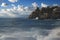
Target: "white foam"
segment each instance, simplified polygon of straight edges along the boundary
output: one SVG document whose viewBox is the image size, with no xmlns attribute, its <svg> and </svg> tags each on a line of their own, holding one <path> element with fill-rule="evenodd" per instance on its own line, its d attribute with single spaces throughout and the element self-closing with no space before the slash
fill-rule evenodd
<svg viewBox="0 0 60 40">
<path fill-rule="evenodd" d="M 5 34 L 4 32 L 0 33 L 0 40 L 52 40 L 56 39 L 57 40 L 57 38 L 60 38 L 60 30 L 59 32 L 60 28 L 58 28 L 51 30 L 46 30 L 35 28 L 31 28 L 30 31 L 25 31 L 22 29 L 15 28 L 11 28 L 9 29 L 5 29 L 3 30 L 7 30 L 9 31 L 5 31 Z M 45 33 L 48 33 L 46 36 Z M 12 30 L 13 32 L 11 32 Z M 15 31 L 13 31 L 13 30 L 14 30 Z"/>
<path fill-rule="evenodd" d="M 54 29 L 50 32 L 48 36 L 44 38 L 46 39 L 43 40 L 57 40 L 59 37 L 59 40 L 60 40 L 60 28 L 55 28 L 57 29 Z"/>
</svg>

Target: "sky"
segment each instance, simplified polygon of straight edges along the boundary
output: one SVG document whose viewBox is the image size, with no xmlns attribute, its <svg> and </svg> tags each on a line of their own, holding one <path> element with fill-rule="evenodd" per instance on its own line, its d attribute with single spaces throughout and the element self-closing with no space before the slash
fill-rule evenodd
<svg viewBox="0 0 60 40">
<path fill-rule="evenodd" d="M 51 6 L 55 5 L 53 6 L 60 5 L 60 0 L 0 0 L 0 17 L 21 17 L 21 15 L 27 15 L 31 13 L 35 8 L 36 10 L 36 7 L 44 7 Z"/>
<path fill-rule="evenodd" d="M 4 3 L 6 3 L 10 5 L 10 4 L 18 5 L 19 3 L 20 5 L 24 5 L 24 6 L 31 6 L 31 5 L 33 2 L 36 2 L 39 6 L 42 2 L 49 5 L 52 5 L 52 4 L 60 4 L 60 0 L 15 0 L 15 1 L 13 0 L 13 1 L 9 1 L 9 0 L 1 0 L 1 3 L 0 4 L 4 2 Z M 14 1 L 14 2 L 13 2 Z"/>
<path fill-rule="evenodd" d="M 45 3 L 45 4 L 52 5 L 52 4 L 60 4 L 60 0 L 15 0 L 15 1 L 13 0 L 12 2 L 11 0 L 9 1 L 9 0 L 0 0 L 1 2 L 0 2 L 0 5 L 4 2 L 4 3 L 7 3 L 9 5 L 13 4 L 17 6 L 17 5 L 31 6 L 31 5 L 34 2 L 36 2 L 40 6 L 41 3 Z M 14 2 L 13 2 L 14 1 Z"/>
</svg>

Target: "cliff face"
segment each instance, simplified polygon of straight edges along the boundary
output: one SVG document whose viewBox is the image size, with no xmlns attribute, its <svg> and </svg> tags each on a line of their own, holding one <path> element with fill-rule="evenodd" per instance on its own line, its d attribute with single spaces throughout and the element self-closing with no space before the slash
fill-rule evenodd
<svg viewBox="0 0 60 40">
<path fill-rule="evenodd" d="M 40 15 L 40 10 L 37 6 L 37 9 L 31 13 L 32 14 L 28 17 L 31 19 L 35 19 L 37 16 L 39 19 Z"/>
<path fill-rule="evenodd" d="M 60 7 L 56 6 L 50 7 L 49 6 L 46 8 L 42 7 L 40 10 L 37 6 L 37 9 L 30 14 L 32 15 L 29 15 L 29 19 L 36 19 L 34 18 L 38 17 L 38 19 L 60 19 Z"/>
</svg>

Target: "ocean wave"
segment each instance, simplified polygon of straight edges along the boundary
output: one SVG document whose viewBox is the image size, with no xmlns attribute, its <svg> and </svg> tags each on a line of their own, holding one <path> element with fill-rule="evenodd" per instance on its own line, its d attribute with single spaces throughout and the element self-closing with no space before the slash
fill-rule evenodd
<svg viewBox="0 0 60 40">
<path fill-rule="evenodd" d="M 50 30 L 45 29 L 33 28 L 28 29 L 28 31 L 24 30 L 20 28 L 3 28 L 5 29 L 0 29 L 0 31 L 3 31 L 1 32 L 0 33 L 0 40 L 60 40 L 60 28 L 57 28 Z"/>
</svg>

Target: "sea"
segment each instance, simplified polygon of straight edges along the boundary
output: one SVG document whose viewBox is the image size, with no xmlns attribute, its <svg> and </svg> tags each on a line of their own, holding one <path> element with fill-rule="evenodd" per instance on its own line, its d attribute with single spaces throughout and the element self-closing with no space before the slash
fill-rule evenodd
<svg viewBox="0 0 60 40">
<path fill-rule="evenodd" d="M 60 19 L 51 19 L 39 20 L 31 19 L 17 18 L 0 18 L 0 40 L 60 40 Z"/>
</svg>

